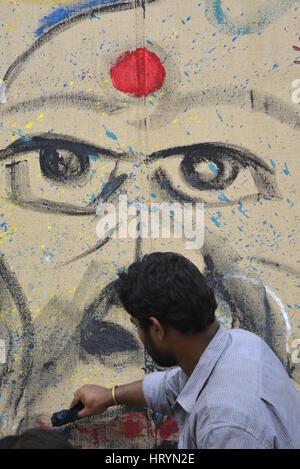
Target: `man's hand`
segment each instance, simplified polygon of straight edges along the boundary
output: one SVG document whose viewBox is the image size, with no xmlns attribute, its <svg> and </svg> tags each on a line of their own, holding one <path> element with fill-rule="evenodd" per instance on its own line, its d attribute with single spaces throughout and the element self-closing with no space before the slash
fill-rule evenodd
<svg viewBox="0 0 300 469">
<path fill-rule="evenodd" d="M 78 413 L 78 417 L 81 418 L 91 416 L 102 413 L 109 407 L 114 405 L 112 394 L 112 390 L 105 388 L 101 386 L 93 385 L 84 385 L 84 386 L 75 391 L 73 400 L 70 406 L 72 409 L 80 400 L 85 407 Z"/>
<path fill-rule="evenodd" d="M 74 393 L 74 397 L 72 402 L 70 408 L 74 407 L 80 400 L 85 407 L 78 414 L 79 419 L 80 418 L 86 417 L 102 413 L 109 407 L 115 405 L 112 395 L 112 389 L 108 389 L 97 385 L 85 385 Z M 143 392 L 143 380 L 140 380 L 133 383 L 122 385 L 117 387 L 115 396 L 116 400 L 119 405 L 127 405 L 139 407 L 147 407 Z"/>
</svg>

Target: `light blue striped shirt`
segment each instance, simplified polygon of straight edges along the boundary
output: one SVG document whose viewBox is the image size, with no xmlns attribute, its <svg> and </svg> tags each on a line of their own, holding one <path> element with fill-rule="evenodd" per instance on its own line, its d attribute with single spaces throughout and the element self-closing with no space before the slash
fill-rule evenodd
<svg viewBox="0 0 300 469">
<path fill-rule="evenodd" d="M 258 336 L 242 329 L 233 329 L 228 331 L 225 327 L 221 326 L 205 350 L 189 378 L 179 367 L 165 371 L 155 372 L 146 376 L 143 381 L 143 392 L 148 406 L 155 411 L 175 417 L 179 427 L 179 439 L 178 448 L 216 448 L 268 449 L 273 448 L 300 448 L 300 397 L 279 360 L 267 344 Z"/>
</svg>

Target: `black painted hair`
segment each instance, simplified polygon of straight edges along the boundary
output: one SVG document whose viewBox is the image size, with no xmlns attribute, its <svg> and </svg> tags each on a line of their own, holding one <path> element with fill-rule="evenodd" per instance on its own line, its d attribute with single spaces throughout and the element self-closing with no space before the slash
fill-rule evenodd
<svg viewBox="0 0 300 469">
<path fill-rule="evenodd" d="M 11 435 L 0 439 L 0 449 L 73 449 L 72 445 L 62 433 L 54 431 L 50 431 L 39 428 L 33 428 L 25 431 L 19 435 Z"/>
<path fill-rule="evenodd" d="M 156 252 L 145 256 L 140 260 L 130 265 L 127 271 L 120 272 L 115 284 L 117 296 L 128 313 L 138 320 L 144 330 L 150 325 L 149 316 L 155 317 L 163 324 L 168 325 L 183 333 L 194 333 L 204 331 L 215 319 L 215 312 L 217 305 L 213 290 L 208 286 L 204 277 L 193 263 L 182 255 L 170 252 L 164 253 Z"/>
</svg>

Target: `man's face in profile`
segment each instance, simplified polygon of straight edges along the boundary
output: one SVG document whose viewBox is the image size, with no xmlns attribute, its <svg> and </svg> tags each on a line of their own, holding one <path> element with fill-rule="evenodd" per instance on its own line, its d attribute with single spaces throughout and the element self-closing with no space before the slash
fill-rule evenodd
<svg viewBox="0 0 300 469">
<path fill-rule="evenodd" d="M 168 345 L 164 343 L 164 349 L 158 346 L 151 336 L 150 325 L 146 326 L 142 326 L 137 318 L 130 317 L 131 322 L 137 329 L 138 335 L 145 349 L 149 355 L 153 360 L 159 367 L 172 367 L 178 365 L 176 357 L 171 353 L 166 351 Z"/>
<path fill-rule="evenodd" d="M 212 11 L 191 0 L 188 6 L 178 0 L 164 0 L 147 5 L 145 19 L 142 8 L 87 15 L 50 35 L 12 68 L 7 77 L 7 102 L 1 105 L 1 209 L 5 223 L 0 248 L 6 263 L 1 267 L 2 307 L 11 313 L 0 317 L 5 340 L 18 345 L 10 349 L 10 363 L 14 384 L 6 376 L 3 391 L 11 406 L 19 408 L 19 419 L 25 415 L 21 402 L 26 402 L 31 415 L 41 415 L 46 419 L 60 406 L 65 406 L 76 388 L 87 382 L 98 382 L 106 386 L 143 377 L 144 352 L 126 313 L 111 303 L 110 286 L 120 268 L 128 265 L 148 251 L 178 251 L 192 260 L 214 286 L 219 305 L 217 316 L 226 327 L 242 327 L 261 335 L 288 368 L 288 350 L 299 323 L 297 316 L 298 270 L 296 227 L 299 217 L 297 190 L 299 167 L 297 159 L 299 123 L 296 106 L 292 104 L 290 85 L 295 78 L 292 46 L 298 34 L 293 8 L 269 16 L 270 22 L 260 30 L 242 28 L 240 23 L 258 16 L 259 2 L 253 2 L 243 18 L 234 1 L 228 1 L 226 22 L 213 21 Z M 118 194 L 126 194 L 130 202 L 203 202 L 205 206 L 205 237 L 203 249 L 190 251 L 185 249 L 185 239 L 97 239 L 97 204 L 106 201 L 117 204 Z M 165 70 L 165 80 L 160 88 L 144 97 L 136 97 L 119 91 L 111 81 L 111 66 L 127 51 L 133 51 L 143 46 L 160 58 Z M 145 335 L 145 346 L 158 364 L 173 361 L 159 355 Z M 298 365 L 291 365 L 294 380 L 300 381 Z M 25 51 L 20 39 L 15 56 Z M 28 11 L 23 21 L 32 21 Z M 13 425 L 13 410 L 7 417 Z M 232 35 L 239 26 L 241 33 Z"/>
<path fill-rule="evenodd" d="M 159 367 L 172 367 L 177 365 L 177 362 L 176 357 L 170 354 L 163 353 L 159 350 L 158 349 L 147 330 L 144 333 L 144 339 L 143 344 L 146 350 L 151 357 L 154 361 Z"/>
</svg>

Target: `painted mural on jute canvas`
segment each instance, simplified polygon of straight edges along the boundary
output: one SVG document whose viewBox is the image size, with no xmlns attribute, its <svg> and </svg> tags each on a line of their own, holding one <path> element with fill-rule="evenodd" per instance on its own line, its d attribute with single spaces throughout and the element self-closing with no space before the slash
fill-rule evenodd
<svg viewBox="0 0 300 469">
<path fill-rule="evenodd" d="M 119 270 L 150 251 L 174 251 L 184 254 L 198 266 L 217 293 L 217 319 L 227 327 L 241 327 L 260 335 L 280 358 L 296 387 L 300 389 L 299 215 L 300 3 L 294 0 L 77 0 L 1 0 L 0 7 L 0 431 L 3 436 L 35 425 L 49 429 L 52 412 L 68 407 L 77 388 L 89 382 L 109 387 L 138 379 L 157 367 L 146 353 L 126 312 L 115 302 L 113 284 Z M 115 406 L 101 416 L 72 423 L 63 429 L 77 448 L 137 448 L 174 447 L 178 438 L 175 420 L 147 410 Z M 200 248 L 187 249 L 185 237 L 142 236 L 137 223 L 136 236 L 112 236 L 116 226 L 109 226 L 101 237 L 96 227 L 103 214 L 99 208 L 106 203 L 116 204 L 124 195 L 129 204 L 198 203 L 204 206 L 204 241 Z"/>
</svg>

